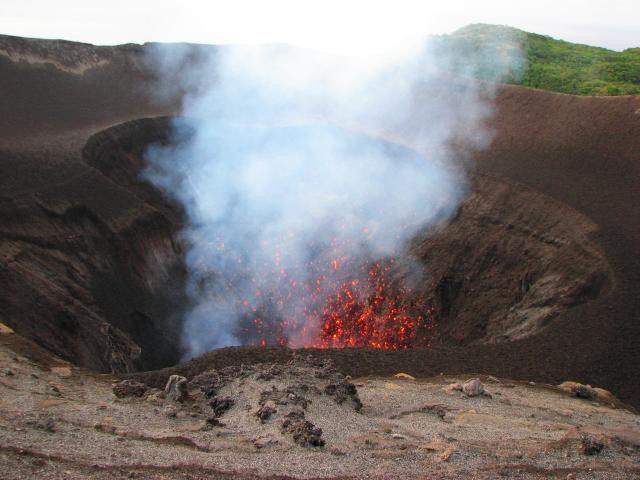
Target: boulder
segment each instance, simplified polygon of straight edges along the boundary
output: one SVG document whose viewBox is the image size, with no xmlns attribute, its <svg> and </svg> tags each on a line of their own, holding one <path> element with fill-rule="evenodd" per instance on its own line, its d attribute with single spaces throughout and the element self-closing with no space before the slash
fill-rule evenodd
<svg viewBox="0 0 640 480">
<path fill-rule="evenodd" d="M 484 386 L 478 378 L 474 378 L 469 380 L 463 384 L 461 389 L 464 394 L 469 397 L 473 397 L 483 395 L 490 396 L 486 391 Z"/>
<path fill-rule="evenodd" d="M 214 417 L 220 417 L 236 403 L 231 397 L 214 397 L 209 403 L 209 404 L 213 411 Z"/>
<path fill-rule="evenodd" d="M 565 381 L 557 387 L 569 393 L 574 397 L 589 400 L 596 400 L 604 403 L 615 404 L 619 402 L 615 396 L 605 389 L 594 387 L 570 381 Z"/>
<path fill-rule="evenodd" d="M 164 390 L 165 396 L 170 399 L 177 402 L 181 402 L 185 401 L 188 397 L 187 378 L 177 375 L 171 375 L 169 378 Z"/>
<path fill-rule="evenodd" d="M 291 435 L 295 443 L 301 446 L 319 447 L 325 445 L 325 441 L 321 438 L 323 433 L 321 429 L 309 421 L 304 418 L 304 412 L 300 411 L 291 411 L 286 417 L 281 426 L 281 433 Z"/>
<path fill-rule="evenodd" d="M 582 450 L 584 454 L 590 456 L 595 455 L 601 452 L 604 448 L 604 444 L 601 442 L 588 435 L 583 435 L 581 438 L 581 442 Z"/>
<path fill-rule="evenodd" d="M 277 412 L 275 402 L 271 400 L 265 402 L 256 413 L 256 417 L 257 416 L 261 423 L 263 423 L 270 418 L 273 414 Z"/>
<path fill-rule="evenodd" d="M 136 381 L 132 380 L 124 380 L 112 386 L 112 390 L 116 397 L 121 398 L 129 397 L 133 396 L 137 397 L 141 397 L 146 393 L 147 389 L 146 385 Z"/>
</svg>

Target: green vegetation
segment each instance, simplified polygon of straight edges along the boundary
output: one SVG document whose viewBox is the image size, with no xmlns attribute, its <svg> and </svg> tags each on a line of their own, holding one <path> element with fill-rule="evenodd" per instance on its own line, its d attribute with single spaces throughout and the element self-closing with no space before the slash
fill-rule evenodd
<svg viewBox="0 0 640 480">
<path fill-rule="evenodd" d="M 475 76 L 480 78 L 565 93 L 584 95 L 617 95 L 640 94 L 640 48 L 630 48 L 621 52 L 563 41 L 509 27 L 479 24 L 466 27 L 452 34 L 439 37 L 436 48 L 445 48 L 453 53 L 452 67 L 456 72 Z"/>
</svg>

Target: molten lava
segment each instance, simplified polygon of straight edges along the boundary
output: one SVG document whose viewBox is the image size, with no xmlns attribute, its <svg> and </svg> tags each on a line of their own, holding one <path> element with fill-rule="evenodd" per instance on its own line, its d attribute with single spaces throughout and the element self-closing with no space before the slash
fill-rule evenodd
<svg viewBox="0 0 640 480">
<path fill-rule="evenodd" d="M 366 256 L 355 256 L 347 254 L 353 249 L 343 248 L 335 240 L 304 265 L 286 268 L 282 267 L 280 255 L 275 255 L 270 269 L 265 271 L 268 278 L 253 278 L 256 287 L 252 297 L 239 300 L 244 313 L 241 320 L 239 336 L 245 344 L 260 345 L 289 345 L 295 347 L 336 348 L 363 347 L 385 349 L 402 349 L 412 347 L 428 347 L 435 323 L 434 309 L 415 293 L 413 289 L 404 286 L 393 258 L 375 261 Z"/>
</svg>

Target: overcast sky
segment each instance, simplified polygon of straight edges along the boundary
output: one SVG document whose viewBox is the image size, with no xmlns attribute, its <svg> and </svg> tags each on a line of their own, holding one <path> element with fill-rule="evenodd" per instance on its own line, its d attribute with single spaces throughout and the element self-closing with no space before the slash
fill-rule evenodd
<svg viewBox="0 0 640 480">
<path fill-rule="evenodd" d="M 470 23 L 486 23 L 505 24 L 571 41 L 617 49 L 640 46 L 640 0 L 579 1 L 569 0 L 483 0 L 469 1 L 447 0 L 435 2 L 427 0 L 200 0 L 0 0 L 0 33 L 41 38 L 61 38 L 98 44 L 141 43 L 152 41 L 183 41 L 205 43 L 262 43 L 281 42 L 307 46 L 331 52 L 357 53 L 382 49 L 399 42 L 433 33 L 448 33 Z"/>
</svg>

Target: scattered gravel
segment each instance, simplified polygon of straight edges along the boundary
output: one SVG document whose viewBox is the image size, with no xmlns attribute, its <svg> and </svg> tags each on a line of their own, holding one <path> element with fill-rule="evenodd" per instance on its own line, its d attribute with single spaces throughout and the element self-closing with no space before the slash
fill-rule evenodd
<svg viewBox="0 0 640 480">
<path fill-rule="evenodd" d="M 629 411 L 573 397 L 556 388 L 497 379 L 441 376 L 429 379 L 396 377 L 348 379 L 327 362 L 298 355 L 289 363 L 231 367 L 209 371 L 192 378 L 165 379 L 184 401 L 176 402 L 162 391 L 148 388 L 142 396 L 131 395 L 123 401 L 113 396 L 109 377 L 82 374 L 78 369 L 67 378 L 22 363 L 19 374 L 0 381 L 0 459 L 15 473 L 11 478 L 123 478 L 134 472 L 138 478 L 226 478 L 222 472 L 233 472 L 234 479 L 279 476 L 302 478 L 492 478 L 503 477 L 540 479 L 574 474 L 578 478 L 627 479 L 640 475 L 640 419 Z M 0 366 L 13 367 L 12 361 L 0 347 Z M 31 392 L 47 392 L 53 381 L 61 394 Z M 33 460 L 47 459 L 34 471 Z M 471 387 L 472 396 L 463 393 L 463 384 Z M 490 386 L 494 399 L 484 395 Z"/>
</svg>

